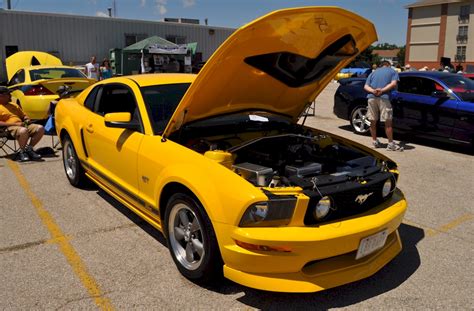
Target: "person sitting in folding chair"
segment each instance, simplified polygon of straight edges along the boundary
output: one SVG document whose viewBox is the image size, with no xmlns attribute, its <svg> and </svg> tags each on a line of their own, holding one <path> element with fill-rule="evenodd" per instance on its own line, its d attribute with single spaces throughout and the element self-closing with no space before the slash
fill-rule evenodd
<svg viewBox="0 0 474 311">
<path fill-rule="evenodd" d="M 41 159 L 41 156 L 32 149 L 41 139 L 44 133 L 44 127 L 38 124 L 31 124 L 31 121 L 18 105 L 10 102 L 11 100 L 10 90 L 4 86 L 0 86 L 0 127 L 6 127 L 6 129 L 10 134 L 13 137 L 18 141 L 19 146 L 18 159 L 23 162 L 31 160 L 37 160 Z"/>
</svg>

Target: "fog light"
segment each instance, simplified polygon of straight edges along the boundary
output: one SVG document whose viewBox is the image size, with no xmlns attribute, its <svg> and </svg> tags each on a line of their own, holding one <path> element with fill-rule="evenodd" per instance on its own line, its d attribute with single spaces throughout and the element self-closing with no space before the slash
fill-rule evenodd
<svg viewBox="0 0 474 311">
<path fill-rule="evenodd" d="M 327 216 L 332 206 L 331 201 L 331 199 L 327 196 L 323 196 L 316 205 L 313 212 L 313 217 L 314 215 L 315 219 L 320 220 Z"/>
<path fill-rule="evenodd" d="M 387 179 L 389 180 L 386 180 L 383 186 L 382 193 L 382 197 L 385 198 L 392 192 L 394 188 L 393 181 L 391 179 Z"/>
<path fill-rule="evenodd" d="M 287 246 L 274 246 L 258 245 L 244 242 L 237 240 L 235 240 L 236 244 L 241 247 L 248 250 L 255 251 L 265 251 L 284 252 L 291 252 L 291 248 Z"/>
</svg>

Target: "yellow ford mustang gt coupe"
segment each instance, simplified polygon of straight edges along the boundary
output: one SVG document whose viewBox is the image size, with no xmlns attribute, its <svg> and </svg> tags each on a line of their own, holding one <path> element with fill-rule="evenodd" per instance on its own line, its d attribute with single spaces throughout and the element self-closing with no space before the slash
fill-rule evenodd
<svg viewBox="0 0 474 311">
<path fill-rule="evenodd" d="M 352 13 L 335 7 L 306 7 L 272 12 L 239 29 L 222 44 L 197 75 L 183 74 L 150 74 L 120 77 L 102 81 L 88 88 L 76 98 L 61 100 L 56 110 L 56 127 L 63 146 L 63 157 L 66 176 L 72 185 L 81 186 L 88 178 L 162 232 L 166 238 L 171 256 L 180 272 L 192 281 L 209 282 L 222 275 L 245 286 L 272 291 L 295 292 L 314 292 L 355 281 L 372 275 L 393 259 L 402 249 L 398 230 L 406 209 L 405 197 L 396 186 L 399 172 L 393 161 L 371 149 L 332 134 L 301 125 L 298 121 L 306 108 L 340 70 L 377 38 L 372 23 Z"/>
<path fill-rule="evenodd" d="M 74 92 L 81 91 L 97 81 L 89 79 L 79 70 L 75 68 L 67 66 L 63 66 L 60 59 L 47 53 L 35 51 L 22 51 L 14 54 L 6 59 L 6 65 L 8 80 L 9 78 L 8 86 L 12 93 L 12 98 L 14 102 L 21 106 L 24 112 L 33 120 L 42 120 L 47 118 L 49 113 L 50 103 L 58 98 L 57 92 L 60 86 L 66 85 L 70 88 L 70 92 Z"/>
</svg>

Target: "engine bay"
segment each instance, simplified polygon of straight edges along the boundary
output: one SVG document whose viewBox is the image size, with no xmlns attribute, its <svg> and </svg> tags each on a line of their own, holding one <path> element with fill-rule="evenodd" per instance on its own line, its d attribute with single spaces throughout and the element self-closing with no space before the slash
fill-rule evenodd
<svg viewBox="0 0 474 311">
<path fill-rule="evenodd" d="M 360 177 L 372 174 L 376 171 L 380 171 L 381 167 L 376 158 L 363 152 L 335 141 L 327 134 L 318 133 L 314 134 L 310 131 L 297 131 L 288 133 L 275 133 L 264 135 L 253 135 L 257 137 L 244 139 L 245 134 L 241 135 L 218 136 L 187 140 L 184 144 L 190 148 L 222 164 L 237 173 L 255 186 L 264 187 L 282 187 L 299 186 L 305 188 L 309 188 L 315 184 L 324 185 L 352 178 Z"/>
<path fill-rule="evenodd" d="M 256 187 L 260 188 L 267 196 L 272 204 L 281 204 L 286 200 L 295 200 L 294 193 L 301 191 L 309 200 L 304 219 L 304 225 L 316 225 L 322 222 L 338 219 L 367 211 L 390 198 L 396 187 L 398 176 L 395 163 L 378 157 L 350 143 L 326 133 L 287 121 L 283 122 L 274 116 L 241 114 L 225 116 L 189 125 L 170 138 L 222 165 L 237 174 Z"/>
</svg>

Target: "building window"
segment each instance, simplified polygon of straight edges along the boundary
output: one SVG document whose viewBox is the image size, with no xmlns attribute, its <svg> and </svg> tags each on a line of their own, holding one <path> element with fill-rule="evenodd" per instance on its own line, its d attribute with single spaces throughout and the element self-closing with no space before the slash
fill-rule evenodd
<svg viewBox="0 0 474 311">
<path fill-rule="evenodd" d="M 463 24 L 469 22 L 470 14 L 470 5 L 464 5 L 460 7 L 460 11 L 458 19 L 460 24 L 461 23 Z"/>
<path fill-rule="evenodd" d="M 135 43 L 145 39 L 147 38 L 147 35 L 145 34 L 125 34 L 125 47 L 127 47 Z"/>
<path fill-rule="evenodd" d="M 455 57 L 455 61 L 460 62 L 464 62 L 466 57 L 466 46 L 457 46 L 456 54 Z"/>
<path fill-rule="evenodd" d="M 458 30 L 457 39 L 458 44 L 461 43 L 467 43 L 468 37 L 468 26 L 459 26 Z"/>
<path fill-rule="evenodd" d="M 182 36 L 168 35 L 167 37 L 166 35 L 166 40 L 172 42 L 176 44 L 186 44 L 186 37 Z"/>
</svg>

